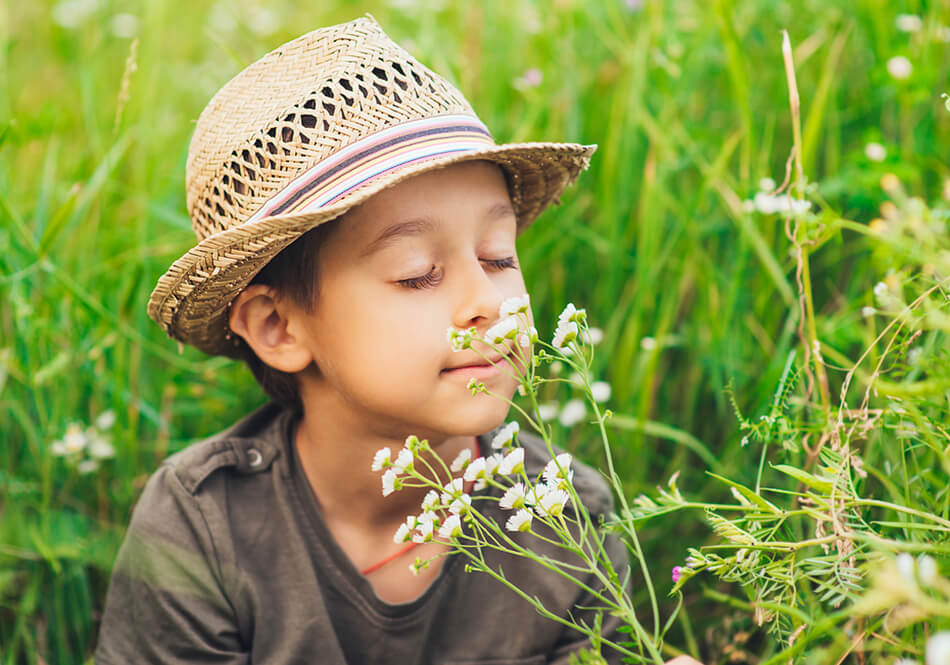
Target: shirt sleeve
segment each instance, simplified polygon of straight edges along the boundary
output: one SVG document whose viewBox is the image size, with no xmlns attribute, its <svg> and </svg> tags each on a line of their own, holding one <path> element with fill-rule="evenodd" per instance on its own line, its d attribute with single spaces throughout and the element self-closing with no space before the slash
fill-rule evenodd
<svg viewBox="0 0 950 665">
<path fill-rule="evenodd" d="M 584 635 L 573 628 L 564 626 L 559 640 L 549 658 L 549 665 L 568 665 L 570 657 L 583 648 L 590 649 L 590 640 Z M 608 534 L 605 539 L 604 547 L 620 580 L 627 580 L 629 594 L 629 555 L 623 542 L 614 534 Z M 586 609 L 603 605 L 590 592 L 584 591 L 578 597 L 573 614 L 574 621 L 581 621 L 592 626 L 596 618 L 596 610 Z M 619 631 L 624 625 L 623 619 L 610 613 L 604 612 L 601 618 L 601 634 L 603 638 L 614 643 L 629 641 L 629 635 Z M 623 656 L 621 652 L 608 645 L 601 645 L 601 655 L 609 665 L 621 665 Z M 597 588 L 598 582 L 591 576 L 587 581 L 592 588 Z"/>
<path fill-rule="evenodd" d="M 232 605 L 225 590 L 234 571 L 221 564 L 206 518 L 196 497 L 184 488 L 172 466 L 166 465 L 159 469 L 149 481 L 134 511 L 126 537 L 120 549 L 109 587 L 94 660 L 98 665 L 124 665 L 130 663 L 208 663 L 234 665 L 250 663 L 246 646 L 242 641 Z"/>
</svg>

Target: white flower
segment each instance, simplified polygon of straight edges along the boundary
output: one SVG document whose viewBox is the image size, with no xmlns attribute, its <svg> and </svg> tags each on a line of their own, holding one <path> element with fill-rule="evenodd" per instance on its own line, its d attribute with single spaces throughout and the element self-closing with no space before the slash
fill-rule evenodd
<svg viewBox="0 0 950 665">
<path fill-rule="evenodd" d="M 488 456 L 485 460 L 485 478 L 491 478 L 498 474 L 500 467 L 503 461 L 503 458 L 501 454 L 496 453 Z"/>
<path fill-rule="evenodd" d="M 405 543 L 411 541 L 411 532 L 409 527 L 403 522 L 398 528 L 393 537 L 394 543 Z"/>
<path fill-rule="evenodd" d="M 870 306 L 866 306 L 862 308 L 861 313 L 864 318 L 868 318 L 874 316 L 876 313 L 876 309 Z"/>
<path fill-rule="evenodd" d="M 389 495 L 393 492 L 402 488 L 402 482 L 398 479 L 394 470 L 391 468 L 386 470 L 382 477 L 382 494 L 384 497 Z"/>
<path fill-rule="evenodd" d="M 253 32 L 259 35 L 271 35 L 280 27 L 281 19 L 277 12 L 271 9 L 264 7 L 258 7 L 253 10 L 247 25 Z"/>
<path fill-rule="evenodd" d="M 97 433 L 92 436 L 87 449 L 90 457 L 97 459 L 103 459 L 115 457 L 115 450 L 111 443 L 99 434 Z"/>
<path fill-rule="evenodd" d="M 879 299 L 884 298 L 888 291 L 888 287 L 886 283 L 881 281 L 874 286 L 873 291 L 874 295 Z"/>
<path fill-rule="evenodd" d="M 430 510 L 428 510 L 421 513 L 417 519 L 417 525 L 426 522 L 437 524 L 439 523 L 439 518 L 437 514 Z"/>
<path fill-rule="evenodd" d="M 106 410 L 96 418 L 95 423 L 96 428 L 103 431 L 110 429 L 114 425 L 116 418 L 114 411 L 110 410 Z"/>
<path fill-rule="evenodd" d="M 552 343 L 553 346 L 560 349 L 565 347 L 576 338 L 579 332 L 577 324 L 571 321 L 567 322 L 559 323 L 555 331 Z"/>
<path fill-rule="evenodd" d="M 444 522 L 439 530 L 438 535 L 442 538 L 447 539 L 456 538 L 462 534 L 461 520 L 458 515 L 450 515 Z"/>
<path fill-rule="evenodd" d="M 875 142 L 870 142 L 865 147 L 865 154 L 868 159 L 872 161 L 879 162 L 883 161 L 887 155 L 887 150 L 882 144 Z"/>
<path fill-rule="evenodd" d="M 515 435 L 520 432 L 520 424 L 516 421 L 512 421 L 501 428 L 493 438 L 491 444 L 491 448 L 498 450 L 513 444 Z"/>
<path fill-rule="evenodd" d="M 502 319 L 486 331 L 484 339 L 493 344 L 502 344 L 507 339 L 515 339 L 518 333 L 518 321 L 513 315 Z"/>
<path fill-rule="evenodd" d="M 57 440 L 52 443 L 50 447 L 50 451 L 53 455 L 58 456 L 65 456 L 68 454 L 64 443 L 62 440 Z"/>
<path fill-rule="evenodd" d="M 531 513 L 525 509 L 520 509 L 506 521 L 506 530 L 517 532 L 524 532 L 529 531 L 531 527 L 532 517 Z"/>
<path fill-rule="evenodd" d="M 923 554 L 918 556 L 917 562 L 919 578 L 922 582 L 928 586 L 932 586 L 937 579 L 938 573 L 936 562 L 934 558 L 929 555 Z"/>
<path fill-rule="evenodd" d="M 538 404 L 538 416 L 542 422 L 548 422 L 557 417 L 559 407 L 557 403 L 553 402 Z"/>
<path fill-rule="evenodd" d="M 935 34 L 938 40 L 945 43 L 950 43 L 950 27 L 943 25 L 936 27 Z"/>
<path fill-rule="evenodd" d="M 894 79 L 902 80 L 906 79 L 911 75 L 913 67 L 909 59 L 904 56 L 894 56 L 888 60 L 886 66 L 889 73 Z"/>
<path fill-rule="evenodd" d="M 416 531 L 412 536 L 413 542 L 420 543 L 430 542 L 433 539 L 434 521 L 420 521 L 417 525 Z"/>
<path fill-rule="evenodd" d="M 773 192 L 776 188 L 776 183 L 772 178 L 768 177 L 764 177 L 759 180 L 758 187 L 759 185 L 759 190 L 768 193 Z"/>
<path fill-rule="evenodd" d="M 513 85 L 515 88 L 522 89 L 534 88 L 540 85 L 543 79 L 543 75 L 540 69 L 536 68 L 531 68 L 527 70 L 519 77 L 513 81 Z"/>
<path fill-rule="evenodd" d="M 471 462 L 465 470 L 463 477 L 465 481 L 472 482 L 485 477 L 485 473 L 486 461 L 484 457 L 479 457 L 471 461 Z"/>
<path fill-rule="evenodd" d="M 658 344 L 654 337 L 646 336 L 640 340 L 640 346 L 642 350 L 649 351 L 656 349 Z"/>
<path fill-rule="evenodd" d="M 547 484 L 551 487 L 558 487 L 562 480 L 566 479 L 569 483 L 573 476 L 573 470 L 571 469 L 572 455 L 568 453 L 561 453 L 555 457 L 555 459 L 548 462 L 543 472 L 543 476 Z"/>
<path fill-rule="evenodd" d="M 498 312 L 500 317 L 506 317 L 518 313 L 527 313 L 529 309 L 529 296 L 527 293 L 520 296 L 512 297 L 503 301 Z"/>
<path fill-rule="evenodd" d="M 118 13 L 111 18 L 110 28 L 114 36 L 124 39 L 129 39 L 135 36 L 139 30 L 139 18 L 133 14 L 127 13 Z"/>
<path fill-rule="evenodd" d="M 463 516 L 467 514 L 471 511 L 471 506 L 472 500 L 470 495 L 466 494 L 462 494 L 450 503 L 448 509 L 451 514 L 456 515 Z"/>
<path fill-rule="evenodd" d="M 508 489 L 502 497 L 499 502 L 500 507 L 507 510 L 521 508 L 525 506 L 525 486 L 519 482 Z"/>
<path fill-rule="evenodd" d="M 465 448 L 458 454 L 451 464 L 450 469 L 453 473 L 465 470 L 471 461 L 472 451 L 470 448 Z"/>
<path fill-rule="evenodd" d="M 425 496 L 421 504 L 421 509 L 424 513 L 432 511 L 439 501 L 439 494 L 434 490 L 430 490 Z"/>
<path fill-rule="evenodd" d="M 509 475 L 524 472 L 524 457 L 525 453 L 524 448 L 517 447 L 511 450 L 505 457 L 500 466 L 499 471 L 502 475 Z"/>
<path fill-rule="evenodd" d="M 63 441 L 64 447 L 67 454 L 76 454 L 82 451 L 85 447 L 88 441 L 79 424 L 73 422 L 67 428 Z"/>
<path fill-rule="evenodd" d="M 440 497 L 443 504 L 444 503 L 448 503 L 457 498 L 463 494 L 464 486 L 463 480 L 460 478 L 455 478 L 444 486 L 444 490 Z"/>
<path fill-rule="evenodd" d="M 578 310 L 572 303 L 568 303 L 558 318 L 558 323 L 561 324 L 569 322 L 575 322 L 579 320 L 583 314 L 587 311 L 583 309 Z"/>
<path fill-rule="evenodd" d="M 913 585 L 916 583 L 915 576 L 914 558 L 909 554 L 904 552 L 897 555 L 896 560 L 896 565 L 900 574 L 905 580 Z"/>
<path fill-rule="evenodd" d="M 950 665 L 950 632 L 944 631 L 933 634 L 927 642 L 925 659 L 926 665 Z"/>
<path fill-rule="evenodd" d="M 522 347 L 528 347 L 539 340 L 539 334 L 535 326 L 530 326 L 528 333 L 518 334 L 518 344 Z"/>
<path fill-rule="evenodd" d="M 526 491 L 524 497 L 524 503 L 529 506 L 533 506 L 539 503 L 539 501 L 551 490 L 544 482 L 539 482 Z"/>
<path fill-rule="evenodd" d="M 753 200 L 756 210 L 763 214 L 784 213 L 795 215 L 807 212 L 811 207 L 811 202 L 803 199 L 794 199 L 786 194 L 773 195 L 765 192 L 760 192 L 755 195 Z"/>
<path fill-rule="evenodd" d="M 476 328 L 472 327 L 465 330 L 459 330 L 452 327 L 447 328 L 447 337 L 452 347 L 453 351 L 459 351 L 470 348 L 474 337 L 477 333 Z"/>
<path fill-rule="evenodd" d="M 99 465 L 98 461 L 94 459 L 87 459 L 80 461 L 77 465 L 77 469 L 80 474 L 86 474 L 91 473 L 98 469 Z"/>
<path fill-rule="evenodd" d="M 586 408 L 583 401 L 576 399 L 572 399 L 565 403 L 559 415 L 559 422 L 565 427 L 571 427 L 580 422 L 586 417 Z"/>
<path fill-rule="evenodd" d="M 922 21 L 919 16 L 911 14 L 898 14 L 895 21 L 897 29 L 902 32 L 917 32 L 921 30 L 922 26 Z"/>
<path fill-rule="evenodd" d="M 87 17 L 98 9 L 99 3 L 97 0 L 63 0 L 53 7 L 52 12 L 53 21 L 62 27 L 67 28 L 77 28 Z"/>
<path fill-rule="evenodd" d="M 374 459 L 371 468 L 372 471 L 379 471 L 388 467 L 391 466 L 391 451 L 389 447 L 383 447 L 375 453 Z"/>
<path fill-rule="evenodd" d="M 551 516 L 556 517 L 562 514 L 564 506 L 569 498 L 569 494 L 565 491 L 561 489 L 554 489 L 546 493 L 540 500 L 536 509 L 540 514 L 543 513 Z"/>
<path fill-rule="evenodd" d="M 600 403 L 606 402 L 610 398 L 611 392 L 611 387 L 609 383 L 602 381 L 596 381 L 591 386 L 591 391 L 594 401 Z"/>
<path fill-rule="evenodd" d="M 403 473 L 407 469 L 411 469 L 413 460 L 413 453 L 407 448 L 402 448 L 399 452 L 396 459 L 393 463 L 392 468 L 397 474 Z"/>
</svg>

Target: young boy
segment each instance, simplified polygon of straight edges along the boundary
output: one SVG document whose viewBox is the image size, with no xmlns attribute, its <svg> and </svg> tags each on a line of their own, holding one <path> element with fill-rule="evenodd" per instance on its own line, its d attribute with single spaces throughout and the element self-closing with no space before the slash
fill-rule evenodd
<svg viewBox="0 0 950 665">
<path fill-rule="evenodd" d="M 306 34 L 274 51 L 236 76 L 214 97 L 197 122 L 187 165 L 188 203 L 199 242 L 159 280 L 148 312 L 172 337 L 208 352 L 244 358 L 273 401 L 228 429 L 171 457 L 151 478 L 135 511 L 111 581 L 96 654 L 99 665 L 133 663 L 566 663 L 569 655 L 588 643 L 581 634 L 537 614 L 525 600 L 487 577 L 466 573 L 460 556 L 439 557 L 415 576 L 408 564 L 449 550 L 435 541 L 408 548 L 392 538 L 407 514 L 418 512 L 422 494 L 411 488 L 384 497 L 371 463 L 377 449 L 398 449 L 410 433 L 426 439 L 448 461 L 466 449 L 483 456 L 509 408 L 503 400 L 468 391 L 472 376 L 510 399 L 516 380 L 485 362 L 475 351 L 453 352 L 445 333 L 448 328 L 485 330 L 498 320 L 500 303 L 525 292 L 514 239 L 586 166 L 594 147 L 569 144 L 496 145 L 460 93 L 393 43 L 370 18 Z M 557 615 L 593 623 L 590 596 L 534 563 L 487 552 L 489 562 Z M 596 473 L 577 465 L 574 485 L 590 512 L 601 515 L 610 509 L 610 494 Z M 538 474 L 549 457 L 537 439 L 523 436 L 528 472 Z M 611 538 L 607 546 L 619 570 L 627 570 L 625 549 Z M 604 638 L 620 642 L 615 619 L 604 616 Z M 521 362 L 523 350 L 506 348 L 512 362 Z M 619 663 L 619 655 L 604 646 L 605 657 Z"/>
</svg>

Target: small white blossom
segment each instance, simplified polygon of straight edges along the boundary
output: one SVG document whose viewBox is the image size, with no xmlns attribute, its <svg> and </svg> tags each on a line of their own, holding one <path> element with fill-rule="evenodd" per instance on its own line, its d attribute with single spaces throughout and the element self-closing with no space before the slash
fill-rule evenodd
<svg viewBox="0 0 950 665">
<path fill-rule="evenodd" d="M 424 513 L 432 511 L 439 502 L 439 494 L 434 490 L 430 490 L 425 496 L 421 504 L 421 509 Z"/>
<path fill-rule="evenodd" d="M 881 281 L 874 286 L 873 291 L 874 295 L 879 299 L 884 298 L 888 291 L 888 287 L 886 283 Z"/>
<path fill-rule="evenodd" d="M 529 506 L 533 506 L 539 503 L 542 498 L 551 490 L 544 482 L 539 482 L 525 492 L 524 503 Z"/>
<path fill-rule="evenodd" d="M 450 515 L 443 523 L 439 530 L 439 537 L 446 539 L 456 538 L 462 534 L 461 520 L 458 515 Z"/>
<path fill-rule="evenodd" d="M 86 446 L 88 441 L 79 424 L 73 423 L 68 426 L 63 440 L 64 448 L 67 454 L 79 454 Z"/>
<path fill-rule="evenodd" d="M 896 560 L 896 565 L 900 574 L 905 580 L 913 585 L 916 583 L 915 576 L 915 571 L 914 558 L 909 554 L 904 552 L 897 555 Z"/>
<path fill-rule="evenodd" d="M 413 542 L 420 543 L 430 542 L 433 538 L 434 522 L 430 521 L 420 521 L 417 526 L 416 532 L 412 536 Z"/>
<path fill-rule="evenodd" d="M 52 12 L 52 17 L 54 22 L 64 28 L 70 29 L 78 27 L 87 17 L 95 12 L 99 6 L 98 0 L 62 0 L 53 7 Z"/>
<path fill-rule="evenodd" d="M 584 420 L 586 413 L 586 407 L 583 401 L 576 399 L 572 399 L 565 403 L 559 415 L 559 422 L 565 427 L 571 427 Z"/>
<path fill-rule="evenodd" d="M 486 461 L 484 457 L 478 457 L 470 462 L 464 473 L 463 477 L 465 481 L 472 482 L 485 477 L 485 473 Z"/>
<path fill-rule="evenodd" d="M 474 337 L 477 333 L 476 328 L 472 327 L 465 330 L 459 330 L 452 327 L 447 328 L 447 337 L 453 350 L 457 352 L 470 348 Z"/>
<path fill-rule="evenodd" d="M 99 462 L 94 459 L 87 459 L 80 461 L 77 465 L 77 469 L 80 474 L 88 474 L 93 472 L 97 470 L 99 466 Z"/>
<path fill-rule="evenodd" d="M 503 456 L 499 453 L 492 454 L 485 458 L 485 478 L 492 478 L 499 473 L 500 467 L 503 461 Z"/>
<path fill-rule="evenodd" d="M 540 69 L 536 68 L 531 68 L 527 70 L 519 77 L 513 81 L 513 86 L 518 89 L 526 89 L 535 88 L 539 86 L 543 80 L 543 75 Z"/>
<path fill-rule="evenodd" d="M 495 450 L 499 450 L 511 445 L 514 443 L 515 435 L 520 432 L 520 424 L 516 421 L 512 421 L 501 428 L 493 438 L 490 446 Z"/>
<path fill-rule="evenodd" d="M 463 471 L 466 469 L 470 462 L 472 457 L 472 450 L 469 448 L 465 448 L 458 454 L 451 464 L 450 469 L 453 473 Z"/>
<path fill-rule="evenodd" d="M 556 418 L 558 414 L 559 407 L 558 403 L 550 402 L 538 404 L 538 416 L 542 422 L 548 422 Z"/>
<path fill-rule="evenodd" d="M 464 486 L 463 478 L 455 478 L 444 486 L 444 490 L 440 497 L 443 504 L 444 503 L 448 503 L 459 497 L 463 494 Z"/>
<path fill-rule="evenodd" d="M 919 16 L 911 14 L 898 14 L 895 21 L 895 24 L 898 30 L 902 32 L 919 32 L 922 27 L 922 21 Z"/>
<path fill-rule="evenodd" d="M 95 423 L 96 428 L 102 431 L 108 430 L 115 424 L 116 418 L 115 412 L 111 410 L 107 410 L 103 412 L 96 418 Z"/>
<path fill-rule="evenodd" d="M 451 514 L 463 516 L 470 513 L 472 500 L 470 495 L 466 494 L 461 494 L 458 498 L 454 499 L 449 505 L 448 509 Z"/>
<path fill-rule="evenodd" d="M 90 456 L 95 459 L 105 459 L 115 457 L 115 450 L 111 443 L 99 434 L 95 433 L 89 442 L 87 450 Z"/>
<path fill-rule="evenodd" d="M 883 161 L 887 155 L 887 150 L 882 144 L 875 142 L 870 142 L 865 147 L 865 154 L 868 159 L 872 161 L 879 162 Z"/>
<path fill-rule="evenodd" d="M 569 498 L 569 494 L 565 491 L 561 489 L 553 489 L 545 494 L 540 500 L 535 510 L 542 514 L 546 514 L 553 517 L 556 517 L 562 514 L 565 505 Z"/>
<path fill-rule="evenodd" d="M 395 461 L 393 462 L 392 469 L 398 474 L 404 473 L 408 469 L 412 469 L 413 457 L 412 452 L 407 448 L 402 448 L 399 452 Z"/>
<path fill-rule="evenodd" d="M 531 527 L 532 517 L 531 513 L 525 509 L 520 509 L 506 521 L 506 530 L 517 532 L 525 532 L 529 531 Z"/>
<path fill-rule="evenodd" d="M 773 192 L 776 188 L 776 184 L 774 180 L 770 177 L 764 177 L 760 179 L 758 184 L 759 190 L 764 192 L 769 193 Z"/>
<path fill-rule="evenodd" d="M 561 349 L 565 347 L 577 337 L 579 330 L 577 324 L 569 321 L 570 322 L 559 323 L 555 331 L 552 344 L 556 348 Z"/>
<path fill-rule="evenodd" d="M 275 33 L 280 26 L 281 20 L 279 14 L 272 9 L 265 7 L 256 7 L 252 12 L 247 24 L 251 31 L 257 34 L 266 36 Z"/>
<path fill-rule="evenodd" d="M 950 43 L 950 27 L 944 25 L 936 26 L 935 35 L 938 40 L 945 43 Z"/>
<path fill-rule="evenodd" d="M 500 465 L 499 472 L 503 475 L 510 475 L 524 472 L 524 459 L 525 453 L 524 448 L 516 447 L 507 454 Z"/>
<path fill-rule="evenodd" d="M 385 471 L 382 477 L 382 493 L 384 497 L 389 495 L 393 492 L 401 489 L 402 485 L 395 472 L 391 467 Z"/>
<path fill-rule="evenodd" d="M 405 543 L 411 541 L 411 532 L 409 527 L 403 522 L 398 528 L 393 537 L 394 543 Z"/>
<path fill-rule="evenodd" d="M 531 345 L 539 340 L 539 334 L 535 326 L 530 326 L 528 332 L 526 333 L 519 334 L 517 340 L 520 347 L 530 347 Z"/>
<path fill-rule="evenodd" d="M 611 392 L 611 388 L 610 384 L 604 381 L 596 381 L 591 386 L 591 390 L 592 396 L 595 402 L 600 403 L 606 402 L 610 398 Z"/>
<path fill-rule="evenodd" d="M 593 327 L 581 332 L 581 341 L 586 344 L 595 345 L 599 344 L 603 340 L 604 334 L 602 329 Z"/>
<path fill-rule="evenodd" d="M 517 313 L 527 313 L 529 310 L 529 294 L 523 294 L 525 295 L 509 298 L 503 301 L 498 312 L 500 317 L 505 317 L 513 315 Z"/>
<path fill-rule="evenodd" d="M 765 192 L 760 192 L 755 195 L 753 200 L 756 210 L 763 214 L 771 214 L 778 213 L 798 215 L 808 211 L 811 207 L 811 202 L 803 199 L 798 199 L 792 198 L 786 194 L 773 195 Z"/>
<path fill-rule="evenodd" d="M 507 510 L 521 508 L 525 506 L 525 486 L 519 482 L 508 489 L 501 498 L 499 502 L 500 507 Z"/>
<path fill-rule="evenodd" d="M 568 303 L 558 318 L 558 323 L 561 324 L 571 322 L 576 322 L 585 314 L 586 310 L 582 309 L 578 310 L 572 303 Z"/>
<path fill-rule="evenodd" d="M 487 330 L 484 336 L 485 340 L 493 344 L 502 344 L 507 339 L 515 339 L 518 333 L 518 321 L 513 315 L 502 319 Z"/>
<path fill-rule="evenodd" d="M 548 462 L 543 472 L 543 476 L 547 484 L 551 487 L 559 487 L 562 480 L 572 481 L 573 473 L 571 465 L 573 459 L 571 454 L 567 453 L 561 453 L 552 460 Z"/>
<path fill-rule="evenodd" d="M 375 453 L 374 459 L 371 468 L 374 472 L 382 470 L 391 466 L 391 451 L 389 447 L 383 447 Z"/>
<path fill-rule="evenodd" d="M 905 80 L 911 75 L 913 67 L 909 59 L 904 56 L 894 56 L 887 61 L 886 67 L 890 75 L 897 80 Z"/>
<path fill-rule="evenodd" d="M 921 554 L 917 560 L 919 579 L 928 586 L 932 586 L 936 580 L 938 575 L 937 565 L 935 560 L 931 555 Z"/>
<path fill-rule="evenodd" d="M 861 313 L 864 318 L 869 318 L 875 315 L 877 310 L 873 307 L 869 306 L 862 307 Z"/>
<path fill-rule="evenodd" d="M 649 336 L 644 336 L 640 341 L 640 346 L 642 350 L 649 351 L 656 349 L 658 345 L 656 339 Z"/>
<path fill-rule="evenodd" d="M 932 635 L 927 642 L 925 659 L 926 665 L 946 665 L 950 664 L 950 632 L 946 631 L 942 631 Z"/>
<path fill-rule="evenodd" d="M 130 39 L 138 34 L 139 28 L 139 18 L 133 14 L 127 13 L 118 13 L 112 17 L 110 24 L 111 32 L 117 37 L 124 39 Z"/>
</svg>

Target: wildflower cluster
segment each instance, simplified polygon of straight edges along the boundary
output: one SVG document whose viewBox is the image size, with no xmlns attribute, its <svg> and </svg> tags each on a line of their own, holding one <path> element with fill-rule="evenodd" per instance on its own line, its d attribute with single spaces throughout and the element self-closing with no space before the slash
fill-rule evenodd
<svg viewBox="0 0 950 665">
<path fill-rule="evenodd" d="M 70 423 L 67 427 L 63 437 L 54 441 L 50 446 L 50 452 L 54 455 L 63 458 L 81 474 L 92 473 L 98 469 L 102 461 L 115 456 L 115 449 L 105 433 L 113 427 L 116 418 L 112 411 L 105 411 L 97 417 L 93 425 L 84 428 L 78 423 Z"/>
</svg>

